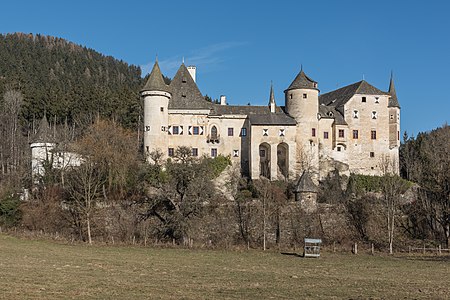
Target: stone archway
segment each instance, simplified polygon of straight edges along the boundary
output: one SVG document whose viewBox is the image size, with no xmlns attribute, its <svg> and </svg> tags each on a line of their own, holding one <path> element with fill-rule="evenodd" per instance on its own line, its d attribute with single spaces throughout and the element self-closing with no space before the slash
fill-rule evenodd
<svg viewBox="0 0 450 300">
<path fill-rule="evenodd" d="M 289 147 L 285 142 L 278 144 L 277 149 L 277 173 L 280 178 L 282 176 L 287 179 L 289 174 Z"/>
<path fill-rule="evenodd" d="M 263 143 L 259 145 L 260 168 L 260 176 L 266 177 L 266 178 L 270 179 L 270 160 L 271 148 L 269 144 L 267 143 Z"/>
</svg>

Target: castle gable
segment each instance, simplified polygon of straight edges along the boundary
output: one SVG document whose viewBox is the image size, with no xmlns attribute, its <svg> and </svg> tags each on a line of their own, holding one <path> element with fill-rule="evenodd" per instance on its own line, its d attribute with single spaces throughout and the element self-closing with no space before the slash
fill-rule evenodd
<svg viewBox="0 0 450 300">
<path fill-rule="evenodd" d="M 323 105 L 338 107 L 338 108 L 346 104 L 353 96 L 357 94 L 370 95 L 388 95 L 388 93 L 380 90 L 363 80 L 358 82 L 327 93 L 323 94 L 319 96 L 319 103 Z"/>
</svg>

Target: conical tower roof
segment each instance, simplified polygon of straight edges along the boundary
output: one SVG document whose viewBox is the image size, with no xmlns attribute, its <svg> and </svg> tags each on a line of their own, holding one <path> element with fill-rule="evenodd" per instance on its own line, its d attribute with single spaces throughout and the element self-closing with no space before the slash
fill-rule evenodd
<svg viewBox="0 0 450 300">
<path fill-rule="evenodd" d="M 33 140 L 34 143 L 44 143 L 51 142 L 52 139 L 50 127 L 45 113 L 39 124 L 38 130 Z"/>
<path fill-rule="evenodd" d="M 318 192 L 317 187 L 312 180 L 308 171 L 304 171 L 303 173 L 297 182 L 295 186 L 294 193 L 307 192 L 311 192 L 316 193 Z"/>
<path fill-rule="evenodd" d="M 392 72 L 391 75 L 389 88 L 389 91 L 388 91 L 390 95 L 391 96 L 389 100 L 388 107 L 396 107 L 400 108 L 400 107 L 396 93 L 393 76 Z"/>
<path fill-rule="evenodd" d="M 170 92 L 169 88 L 165 83 L 163 79 L 161 71 L 157 60 L 156 60 L 152 70 L 148 79 L 145 85 L 141 90 L 141 92 L 148 91 L 159 91 Z"/>
<path fill-rule="evenodd" d="M 318 90 L 317 87 L 317 82 L 307 76 L 303 70 L 302 68 L 300 72 L 298 75 L 297 75 L 286 91 L 294 89 L 314 89 Z"/>
</svg>

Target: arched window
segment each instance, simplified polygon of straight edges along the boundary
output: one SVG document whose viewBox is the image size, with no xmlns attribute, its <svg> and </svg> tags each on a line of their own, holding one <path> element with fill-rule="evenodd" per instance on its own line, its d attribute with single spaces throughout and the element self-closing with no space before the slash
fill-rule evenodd
<svg viewBox="0 0 450 300">
<path fill-rule="evenodd" d="M 216 140 L 218 136 L 217 128 L 216 126 L 212 126 L 211 131 L 211 138 L 212 140 Z"/>
</svg>

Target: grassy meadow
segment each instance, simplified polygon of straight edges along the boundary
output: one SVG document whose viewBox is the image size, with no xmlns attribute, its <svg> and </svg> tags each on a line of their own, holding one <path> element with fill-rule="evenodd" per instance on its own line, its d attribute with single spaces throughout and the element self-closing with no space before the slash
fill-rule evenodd
<svg viewBox="0 0 450 300">
<path fill-rule="evenodd" d="M 114 246 L 90 246 L 82 244 L 73 245 L 41 240 L 27 240 L 0 234 L 0 299 L 225 299 L 417 299 L 448 299 L 450 295 L 450 261 L 448 257 L 439 256 L 379 256 L 342 254 L 325 252 L 320 259 L 309 259 L 268 251 L 231 251 L 172 249 Z"/>
</svg>

